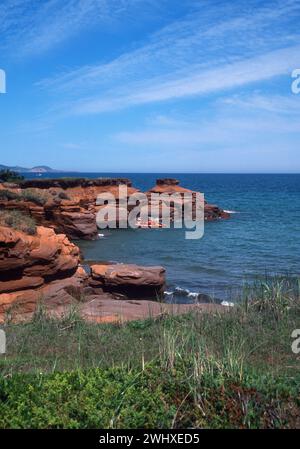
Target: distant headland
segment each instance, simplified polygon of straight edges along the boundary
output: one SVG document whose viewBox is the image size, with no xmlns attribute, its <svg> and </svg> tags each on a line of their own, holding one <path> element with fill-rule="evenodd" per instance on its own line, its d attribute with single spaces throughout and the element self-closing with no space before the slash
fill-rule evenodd
<svg viewBox="0 0 300 449">
<path fill-rule="evenodd" d="M 60 170 L 54 169 L 48 166 L 43 165 L 37 166 L 31 167 L 33 168 L 28 168 L 17 166 L 8 166 L 1 164 L 0 165 L 0 170 L 12 170 L 19 173 L 27 173 L 25 172 L 32 173 L 49 173 L 60 172 L 64 172 L 64 170 Z"/>
</svg>

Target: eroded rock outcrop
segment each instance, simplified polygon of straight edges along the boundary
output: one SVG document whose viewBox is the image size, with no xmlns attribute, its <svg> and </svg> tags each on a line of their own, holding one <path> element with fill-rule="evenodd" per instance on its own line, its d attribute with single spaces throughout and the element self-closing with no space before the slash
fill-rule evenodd
<svg viewBox="0 0 300 449">
<path fill-rule="evenodd" d="M 181 187 L 177 179 L 169 178 L 162 178 L 156 180 L 156 185 L 147 192 L 148 198 L 151 203 L 151 194 L 165 194 L 174 196 L 173 207 L 171 205 L 171 218 L 176 219 L 176 212 L 178 213 L 178 204 L 176 204 L 176 194 L 182 198 L 182 199 L 187 198 L 183 201 L 178 201 L 180 208 L 181 204 L 187 206 L 190 202 L 189 206 L 194 220 L 196 216 L 196 206 L 197 208 L 196 198 L 197 192 L 192 190 Z M 229 218 L 230 214 L 221 209 L 217 205 L 212 205 L 204 201 L 204 221 L 210 221 Z M 179 216 L 183 216 L 183 208 L 182 213 L 178 214 Z"/>
<path fill-rule="evenodd" d="M 58 235 L 51 229 L 37 226 L 36 235 L 30 235 L 5 227 L 0 227 L 0 322 L 4 321 L 9 314 L 13 314 L 19 320 L 30 318 L 35 310 L 39 299 L 43 298 L 47 292 L 49 298 L 50 289 L 56 285 L 55 297 L 63 299 L 62 291 L 65 280 L 69 285 L 78 285 L 80 278 L 75 276 L 78 269 L 79 257 L 79 248 L 71 243 L 65 235 Z"/>
<path fill-rule="evenodd" d="M 31 216 L 38 225 L 48 227 L 53 229 L 58 233 L 65 233 L 69 238 L 76 239 L 94 239 L 97 235 L 97 228 L 95 218 L 95 211 L 93 205 L 88 202 L 80 202 L 69 200 L 62 200 L 58 201 L 51 198 L 41 205 L 29 200 L 8 200 L 0 199 L 0 209 L 11 210 L 18 210 Z"/>
<path fill-rule="evenodd" d="M 97 214 L 105 205 L 96 202 L 98 195 L 111 195 L 115 198 L 117 206 L 116 219 L 117 228 L 123 221 L 127 222 L 128 214 L 135 205 L 127 205 L 127 200 L 133 193 L 142 193 L 132 186 L 130 180 L 123 178 L 110 178 L 88 179 L 83 178 L 63 179 L 39 179 L 27 180 L 17 184 L 0 184 L 0 209 L 11 210 L 20 210 L 27 213 L 40 225 L 53 228 L 57 233 L 63 233 L 73 239 L 96 239 L 98 234 L 96 219 Z M 185 207 L 190 203 L 194 219 L 196 215 L 196 192 L 190 190 L 180 186 L 178 180 L 171 178 L 158 179 L 155 186 L 149 190 L 141 204 L 146 208 L 146 215 L 150 217 L 152 204 L 151 194 L 162 194 L 171 195 L 176 194 L 183 198 L 186 195 L 191 194 L 192 200 L 185 199 Z M 208 221 L 229 217 L 230 215 L 217 206 L 205 203 L 204 212 L 204 219 Z M 172 221 L 181 216 L 180 207 L 182 211 L 181 202 L 175 199 L 170 208 L 170 217 Z M 158 204 L 158 221 L 161 217 L 162 203 Z M 127 188 L 123 191 L 119 189 L 120 185 Z M 150 227 L 154 224 L 150 223 Z"/>
<path fill-rule="evenodd" d="M 91 266 L 91 278 L 88 284 L 94 288 L 101 288 L 105 291 L 111 292 L 115 292 L 126 295 L 127 297 L 142 298 L 150 298 L 154 299 L 162 297 L 165 283 L 165 269 L 162 267 L 143 267 L 132 264 L 115 264 L 111 265 L 95 264 Z"/>
<path fill-rule="evenodd" d="M 36 235 L 26 235 L 25 233 L 17 231 L 7 227 L 0 227 L 0 293 L 6 293 L 38 287 L 52 280 L 70 277 L 77 269 L 79 261 L 79 251 L 78 247 L 71 243 L 65 235 L 58 235 L 51 229 L 43 227 L 37 227 Z"/>
<path fill-rule="evenodd" d="M 40 179 L 26 180 L 18 184 L 6 183 L 0 185 L 0 209 L 11 210 L 19 210 L 27 213 L 40 225 L 53 228 L 58 233 L 65 233 L 69 238 L 76 239 L 95 239 L 97 235 L 96 215 L 99 208 L 96 204 L 96 199 L 99 194 L 111 193 L 117 198 L 118 194 L 118 188 L 120 185 L 127 186 L 128 196 L 138 190 L 131 187 L 131 182 L 125 178 L 111 178 L 87 179 L 83 178 L 63 179 Z"/>
<path fill-rule="evenodd" d="M 6 227 L 0 226 L 0 322 L 11 320 L 17 322 L 31 319 L 40 303 L 50 315 L 63 316 L 74 303 L 80 314 L 85 318 L 100 322 L 103 316 L 101 311 L 105 302 L 106 313 L 103 319 L 106 320 L 110 310 L 112 310 L 109 320 L 115 320 L 116 300 L 128 301 L 128 298 L 150 298 L 154 300 L 162 295 L 165 281 L 165 270 L 161 267 L 143 267 L 135 265 L 118 264 L 114 265 L 92 265 L 90 269 L 84 269 L 80 264 L 79 248 L 70 242 L 68 238 L 62 234 L 57 235 L 52 228 L 38 227 L 35 235 L 28 235 L 23 232 Z M 128 312 L 134 307 L 127 303 Z"/>
<path fill-rule="evenodd" d="M 9 321 L 17 322 L 30 320 L 36 312 L 40 305 L 44 310 L 54 316 L 61 316 L 65 314 L 72 305 L 77 304 L 84 295 L 84 281 L 78 269 L 72 276 L 44 283 L 36 288 L 29 288 L 12 292 L 0 294 L 0 323 Z"/>
</svg>

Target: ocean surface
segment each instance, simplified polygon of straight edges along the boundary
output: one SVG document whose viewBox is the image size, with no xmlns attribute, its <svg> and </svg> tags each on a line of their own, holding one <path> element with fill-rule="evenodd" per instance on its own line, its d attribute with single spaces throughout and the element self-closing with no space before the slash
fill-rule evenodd
<svg viewBox="0 0 300 449">
<path fill-rule="evenodd" d="M 300 275 L 300 174 L 182 174 L 70 173 L 56 174 L 41 175 L 45 177 L 72 176 L 97 177 L 129 177 L 135 187 L 145 191 L 154 185 L 157 177 L 176 177 L 184 187 L 203 192 L 207 201 L 234 212 L 229 220 L 205 223 L 205 232 L 203 238 L 196 240 L 185 240 L 183 230 L 151 229 L 98 231 L 106 236 L 96 241 L 84 241 L 79 243 L 87 260 L 114 261 L 147 265 L 163 265 L 167 271 L 167 292 L 175 292 L 174 299 L 180 302 L 189 302 L 194 300 L 195 294 L 204 293 L 223 300 L 232 300 L 245 283 L 250 283 L 265 275 Z M 26 177 L 35 177 L 37 174 L 26 174 Z"/>
</svg>

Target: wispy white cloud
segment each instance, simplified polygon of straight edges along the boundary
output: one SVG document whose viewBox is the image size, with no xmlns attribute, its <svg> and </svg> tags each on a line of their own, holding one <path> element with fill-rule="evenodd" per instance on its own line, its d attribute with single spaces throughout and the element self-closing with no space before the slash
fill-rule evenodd
<svg viewBox="0 0 300 449">
<path fill-rule="evenodd" d="M 274 117 L 265 118 L 261 121 L 256 118 L 240 118 L 236 116 L 231 118 L 220 117 L 207 121 L 191 122 L 190 127 L 172 128 L 152 128 L 139 131 L 127 131 L 118 133 L 112 137 L 112 140 L 127 145 L 133 145 L 140 148 L 147 147 L 156 148 L 185 148 L 185 150 L 193 148 L 202 148 L 202 145 L 234 145 L 257 140 L 265 140 L 266 135 L 275 137 L 296 134 L 300 135 L 300 129 L 299 120 L 295 119 L 291 120 Z M 266 150 L 268 145 L 266 144 Z"/>
<path fill-rule="evenodd" d="M 295 95 L 286 96 L 280 95 L 268 95 L 259 93 L 255 93 L 249 96 L 243 95 L 235 95 L 231 97 L 227 97 L 219 102 L 220 103 L 226 104 L 234 108 L 238 107 L 250 110 L 266 111 L 266 112 L 287 114 L 300 116 L 300 99 Z"/>
<path fill-rule="evenodd" d="M 213 0 L 203 0 L 193 13 L 172 23 L 151 35 L 146 42 L 134 50 L 123 54 L 108 63 L 85 66 L 79 68 L 42 81 L 40 85 L 58 91 L 83 93 L 96 88 L 104 90 L 113 85 L 119 85 L 125 81 L 131 84 L 140 80 L 151 79 L 178 73 L 178 77 L 189 68 L 203 70 L 236 61 L 245 57 L 249 58 L 272 50 L 298 44 L 299 29 L 295 26 L 290 26 L 288 34 L 284 29 L 285 23 L 289 21 L 292 14 L 300 14 L 300 0 L 289 0 L 285 2 L 269 1 L 265 7 L 257 8 L 253 11 L 250 7 L 251 3 L 242 0 L 237 3 L 226 3 Z"/>
<path fill-rule="evenodd" d="M 227 96 L 210 104 L 210 113 L 209 117 L 200 110 L 184 114 L 176 113 L 169 115 L 146 118 L 145 124 L 129 131 L 127 130 L 113 134 L 111 140 L 133 148 L 185 149 L 186 152 L 197 149 L 208 150 L 230 146 L 240 148 L 252 146 L 253 150 L 258 147 L 265 145 L 264 152 L 271 151 L 275 142 L 277 146 L 282 145 L 282 151 L 291 146 L 292 141 L 296 147 L 296 140 L 300 135 L 300 100 L 297 96 L 284 97 L 276 95 L 266 96 L 248 93 L 241 96 Z"/>
<path fill-rule="evenodd" d="M 205 95 L 229 89 L 241 87 L 251 83 L 267 80 L 274 77 L 282 75 L 289 75 L 291 71 L 299 62 L 300 46 L 295 46 L 271 52 L 249 59 L 236 62 L 212 69 L 202 70 L 191 70 L 191 74 L 181 74 L 181 77 L 165 79 L 164 77 L 153 80 L 144 82 L 137 83 L 134 87 L 122 88 L 113 92 L 109 92 L 99 98 L 95 96 L 78 100 L 67 104 L 68 114 L 89 114 L 98 113 L 120 109 L 127 107 L 175 99 L 180 99 L 197 95 Z"/>
<path fill-rule="evenodd" d="M 122 109 L 133 106 L 199 95 L 205 95 L 227 89 L 239 88 L 248 84 L 286 74 L 300 63 L 299 30 L 294 17 L 300 18 L 300 0 L 290 0 L 282 2 L 269 0 L 262 7 L 259 2 L 242 0 L 237 3 L 220 2 L 213 0 L 199 3 L 193 14 L 183 17 L 151 35 L 141 46 L 116 58 L 108 63 L 87 66 L 40 81 L 39 87 L 50 90 L 53 95 L 57 94 L 58 109 L 68 114 L 93 114 Z M 251 8 L 251 3 L 256 4 L 256 8 Z M 289 32 L 285 32 L 287 23 Z"/>
<path fill-rule="evenodd" d="M 140 6 L 143 0 L 48 0 L 44 1 L 36 0 L 2 0 L 0 7 L 0 32 L 2 36 L 1 48 L 13 51 L 14 54 L 21 55 L 29 55 L 42 53 L 54 47 L 84 29 L 93 27 L 100 24 L 107 23 L 117 20 L 125 14 Z M 152 0 L 145 0 L 145 6 Z"/>
<path fill-rule="evenodd" d="M 45 66 L 40 67 L 41 61 L 26 60 L 26 74 L 23 86 L 22 71 L 9 79 L 20 89 L 4 99 L 12 101 L 6 118 L 11 127 L 6 127 L 1 138 L 11 132 L 8 141 L 17 139 L 15 146 L 21 150 L 27 143 L 46 153 L 52 145 L 56 155 L 75 153 L 78 158 L 87 151 L 98 153 L 99 149 L 108 148 L 123 163 L 141 168 L 150 161 L 156 168 L 158 155 L 165 157 L 165 168 L 174 163 L 173 168 L 188 169 L 195 166 L 191 158 L 198 160 L 200 168 L 205 167 L 201 153 L 205 152 L 207 167 L 213 169 L 218 162 L 213 150 L 218 150 L 219 166 L 249 164 L 255 156 L 258 168 L 259 161 L 277 160 L 277 166 L 283 169 L 285 161 L 284 151 L 291 156 L 297 155 L 299 136 L 299 97 L 290 93 L 291 71 L 300 65 L 300 0 L 241 0 L 237 2 L 222 0 L 94 0 L 2 0 L 0 4 L 0 44 L 1 56 L 8 55 L 8 49 L 14 56 L 42 56 L 69 39 L 70 45 L 44 59 Z M 83 36 L 88 44 L 93 39 L 93 45 L 83 59 L 90 61 L 89 65 L 80 66 L 82 53 L 76 50 L 79 39 L 72 42 L 74 36 Z M 148 11 L 152 13 L 163 10 L 163 18 L 149 19 L 145 17 Z M 51 77 L 29 85 L 40 73 L 49 73 Z M 65 63 L 73 66 L 58 74 L 57 67 L 65 67 Z M 104 113 L 101 119 L 81 116 Z M 16 102 L 26 107 L 26 114 L 15 106 Z M 119 157 L 126 148 L 126 160 Z M 102 43 L 108 37 L 107 49 Z M 142 105 L 150 106 L 133 110 Z M 114 114 L 105 113 L 123 110 Z"/>
</svg>

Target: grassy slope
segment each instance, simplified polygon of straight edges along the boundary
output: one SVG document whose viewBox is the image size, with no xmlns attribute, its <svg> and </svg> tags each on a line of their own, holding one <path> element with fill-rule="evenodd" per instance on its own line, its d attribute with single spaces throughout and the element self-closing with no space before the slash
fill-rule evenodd
<svg viewBox="0 0 300 449">
<path fill-rule="evenodd" d="M 267 288 L 257 301 L 255 294 L 249 304 L 221 314 L 191 314 L 117 325 L 97 325 L 85 323 L 78 318 L 75 311 L 62 321 L 48 320 L 41 310 L 32 323 L 20 325 L 7 324 L 8 355 L 0 358 L 0 427 L 96 427 L 100 428 L 177 427 L 300 427 L 300 384 L 299 357 L 291 351 L 291 332 L 300 327 L 300 310 L 293 297 L 293 308 L 287 295 L 275 293 Z"/>
</svg>

